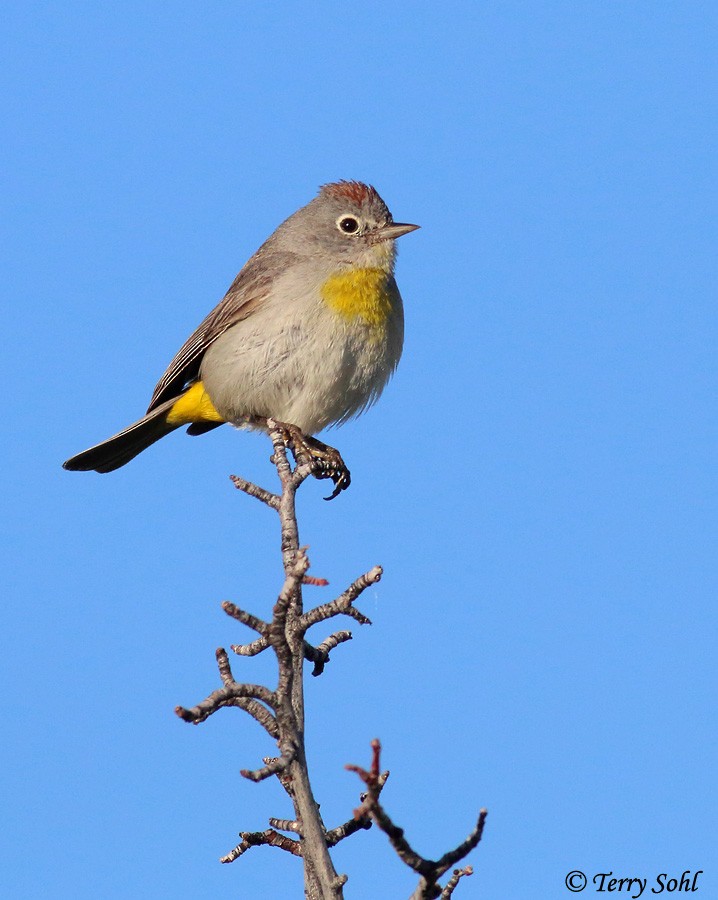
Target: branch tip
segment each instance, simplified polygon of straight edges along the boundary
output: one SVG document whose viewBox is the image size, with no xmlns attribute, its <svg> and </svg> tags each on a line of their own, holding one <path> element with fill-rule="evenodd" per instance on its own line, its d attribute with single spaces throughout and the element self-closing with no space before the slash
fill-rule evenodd
<svg viewBox="0 0 718 900">
<path fill-rule="evenodd" d="M 413 849 L 404 836 L 404 830 L 394 823 L 379 801 L 379 795 L 389 773 L 380 774 L 380 764 L 381 746 L 379 739 L 371 741 L 372 759 L 369 771 L 357 765 L 346 765 L 347 769 L 358 774 L 367 787 L 367 792 L 362 798 L 361 806 L 354 811 L 355 819 L 368 815 L 387 836 L 394 850 L 403 862 L 421 876 L 419 885 L 413 896 L 417 898 L 439 897 L 441 889 L 438 885 L 438 880 L 448 869 L 474 849 L 481 839 L 487 813 L 484 808 L 480 811 L 476 826 L 465 840 L 455 848 L 447 852 L 438 861 L 430 860 L 421 856 Z M 444 896 L 449 897 L 461 876 L 457 874 L 455 883 Z"/>
<path fill-rule="evenodd" d="M 455 889 L 458 884 L 461 877 L 473 875 L 473 868 L 470 864 L 460 869 L 454 869 L 452 875 L 439 896 L 439 900 L 447 900 L 452 896 Z"/>
<path fill-rule="evenodd" d="M 256 783 L 264 780 L 274 775 L 278 775 L 283 772 L 294 758 L 294 753 L 281 756 L 270 760 L 264 767 L 254 770 L 241 769 L 240 773 L 243 777 Z"/>
<path fill-rule="evenodd" d="M 230 479 L 236 488 L 248 495 L 253 497 L 273 509 L 278 510 L 280 502 L 279 496 L 237 475 L 229 475 Z"/>
<path fill-rule="evenodd" d="M 232 851 L 220 858 L 220 862 L 224 864 L 232 862 L 253 846 L 267 845 L 275 847 L 298 856 L 304 855 L 300 843 L 269 828 L 263 832 L 243 832 L 239 834 L 242 840 Z"/>
<path fill-rule="evenodd" d="M 329 585 L 329 581 L 325 578 L 321 578 L 308 575 L 304 575 L 302 583 L 306 585 L 316 586 L 321 587 L 325 587 Z"/>
</svg>

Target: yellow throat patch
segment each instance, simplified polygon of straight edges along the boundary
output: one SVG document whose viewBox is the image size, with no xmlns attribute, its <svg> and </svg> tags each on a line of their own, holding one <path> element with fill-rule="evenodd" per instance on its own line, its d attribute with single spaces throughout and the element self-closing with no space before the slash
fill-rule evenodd
<svg viewBox="0 0 718 900">
<path fill-rule="evenodd" d="M 383 268 L 356 268 L 330 276 L 321 289 L 322 298 L 330 308 L 342 316 L 349 319 L 359 318 L 371 327 L 378 329 L 382 328 L 392 312 L 393 291 L 389 288 L 390 276 Z"/>
<path fill-rule="evenodd" d="M 167 414 L 166 421 L 169 425 L 179 425 L 203 422 L 224 422 L 223 417 L 217 412 L 204 388 L 202 381 L 193 384 L 179 397 Z"/>
</svg>

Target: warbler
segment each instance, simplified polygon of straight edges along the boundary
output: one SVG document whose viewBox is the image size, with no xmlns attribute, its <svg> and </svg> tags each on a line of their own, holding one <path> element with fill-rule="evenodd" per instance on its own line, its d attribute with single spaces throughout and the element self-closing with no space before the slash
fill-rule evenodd
<svg viewBox="0 0 718 900">
<path fill-rule="evenodd" d="M 350 474 L 339 452 L 313 437 L 315 433 L 358 415 L 377 400 L 401 358 L 404 326 L 402 301 L 394 276 L 396 239 L 420 226 L 396 222 L 374 187 L 355 181 L 340 181 L 322 186 L 315 198 L 284 221 L 242 268 L 221 302 L 211 311 L 180 349 L 156 385 L 146 415 L 117 434 L 65 461 L 64 469 L 106 473 L 119 468 L 162 437 L 186 424 L 189 435 L 200 435 L 226 422 L 241 428 L 267 429 L 267 419 L 272 419 L 283 429 L 285 440 L 296 456 L 304 452 L 316 477 L 333 479 L 335 496 L 350 483 Z"/>
</svg>

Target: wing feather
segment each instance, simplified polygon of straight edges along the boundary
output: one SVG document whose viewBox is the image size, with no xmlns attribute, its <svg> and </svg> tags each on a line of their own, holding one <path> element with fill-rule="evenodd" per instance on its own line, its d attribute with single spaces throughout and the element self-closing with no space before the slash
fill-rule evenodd
<svg viewBox="0 0 718 900">
<path fill-rule="evenodd" d="M 293 254 L 272 250 L 265 244 L 248 262 L 237 276 L 222 300 L 205 318 L 179 350 L 156 385 L 148 409 L 148 413 L 165 401 L 180 394 L 189 382 L 197 377 L 203 355 L 211 344 L 230 327 L 250 316 L 266 297 L 270 289 L 274 273 L 282 270 L 293 262 Z"/>
</svg>

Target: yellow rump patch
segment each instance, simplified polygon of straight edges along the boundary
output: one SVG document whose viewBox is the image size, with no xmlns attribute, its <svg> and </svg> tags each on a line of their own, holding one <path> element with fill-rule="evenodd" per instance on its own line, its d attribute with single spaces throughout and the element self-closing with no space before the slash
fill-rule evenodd
<svg viewBox="0 0 718 900">
<path fill-rule="evenodd" d="M 202 381 L 193 384 L 181 395 L 171 408 L 166 419 L 167 423 L 171 425 L 178 425 L 205 422 L 224 422 L 223 417 L 217 412 L 204 388 Z"/>
<path fill-rule="evenodd" d="M 369 326 L 380 328 L 385 324 L 392 311 L 392 293 L 389 287 L 389 276 L 385 270 L 380 268 L 357 268 L 330 276 L 321 289 L 322 297 L 329 307 L 341 315 L 349 319 L 360 318 Z"/>
</svg>

